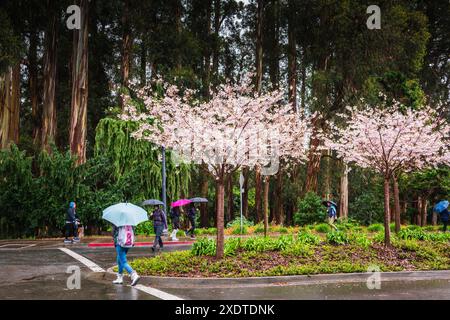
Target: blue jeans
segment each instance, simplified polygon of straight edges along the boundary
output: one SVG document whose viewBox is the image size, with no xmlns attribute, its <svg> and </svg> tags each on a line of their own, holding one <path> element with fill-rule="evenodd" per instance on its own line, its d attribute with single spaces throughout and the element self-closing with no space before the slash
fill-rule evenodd
<svg viewBox="0 0 450 320">
<path fill-rule="evenodd" d="M 117 259 L 118 268 L 118 272 L 119 274 L 123 274 L 123 269 L 125 269 L 130 275 L 133 271 L 133 270 L 129 265 L 127 262 L 126 255 L 128 251 L 128 248 L 124 248 L 119 245 L 116 245 Z"/>
</svg>

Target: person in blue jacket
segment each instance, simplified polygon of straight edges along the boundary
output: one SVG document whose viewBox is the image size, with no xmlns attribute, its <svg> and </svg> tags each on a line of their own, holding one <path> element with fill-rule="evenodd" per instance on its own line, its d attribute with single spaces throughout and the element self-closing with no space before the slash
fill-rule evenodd
<svg viewBox="0 0 450 320">
<path fill-rule="evenodd" d="M 66 213 L 65 232 L 65 238 L 64 243 L 68 243 L 79 242 L 80 240 L 78 237 L 78 225 L 80 221 L 76 213 L 76 203 L 74 202 L 70 202 L 69 207 Z M 73 236 L 72 240 L 69 239 L 70 236 Z"/>
<path fill-rule="evenodd" d="M 440 218 L 443 224 L 443 232 L 446 232 L 447 230 L 448 223 L 449 217 L 449 213 L 448 208 L 447 208 L 440 212 Z"/>
</svg>

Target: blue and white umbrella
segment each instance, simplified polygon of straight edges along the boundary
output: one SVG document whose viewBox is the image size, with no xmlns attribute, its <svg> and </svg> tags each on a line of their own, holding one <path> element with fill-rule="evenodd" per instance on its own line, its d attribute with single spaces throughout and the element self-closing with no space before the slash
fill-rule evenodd
<svg viewBox="0 0 450 320">
<path fill-rule="evenodd" d="M 118 227 L 128 225 L 135 226 L 143 222 L 148 220 L 148 216 L 146 211 L 142 208 L 133 204 L 129 203 L 118 203 L 107 208 L 103 210 L 103 214 L 102 218 L 110 222 Z"/>
<path fill-rule="evenodd" d="M 449 201 L 445 200 L 443 200 L 436 204 L 433 209 L 435 212 L 440 213 L 442 212 L 449 207 Z"/>
</svg>

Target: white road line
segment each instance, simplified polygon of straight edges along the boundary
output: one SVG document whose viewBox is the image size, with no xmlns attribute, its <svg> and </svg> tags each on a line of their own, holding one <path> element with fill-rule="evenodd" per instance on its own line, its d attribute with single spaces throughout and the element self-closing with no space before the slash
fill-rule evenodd
<svg viewBox="0 0 450 320">
<path fill-rule="evenodd" d="M 133 287 L 146 293 L 154 296 L 163 300 L 184 300 L 181 298 L 170 294 L 154 288 L 142 285 L 137 285 Z M 65 248 L 59 248 L 59 249 L 85 265 L 90 268 L 94 272 L 105 272 L 105 270 L 90 260 L 80 255 L 69 249 Z"/>
<path fill-rule="evenodd" d="M 90 260 L 80 255 L 69 249 L 65 248 L 59 248 L 59 249 L 72 257 L 82 263 L 89 268 L 94 272 L 105 272 L 105 270 Z"/>
<path fill-rule="evenodd" d="M 185 300 L 179 297 L 162 291 L 154 288 L 142 285 L 137 285 L 133 287 L 135 288 L 142 291 L 146 293 L 154 296 L 163 300 Z"/>
</svg>

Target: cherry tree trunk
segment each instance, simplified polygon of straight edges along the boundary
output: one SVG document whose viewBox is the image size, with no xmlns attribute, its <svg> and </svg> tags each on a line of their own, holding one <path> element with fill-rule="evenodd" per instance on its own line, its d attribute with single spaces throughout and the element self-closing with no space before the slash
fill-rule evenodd
<svg viewBox="0 0 450 320">
<path fill-rule="evenodd" d="M 280 169 L 276 175 L 275 188 L 275 194 L 274 192 L 275 198 L 274 214 L 275 222 L 278 226 L 279 225 L 283 223 L 283 199 L 282 195 L 283 187 L 283 175 L 281 170 Z"/>
<path fill-rule="evenodd" d="M 348 218 L 348 168 L 347 164 L 344 163 L 343 173 L 341 177 L 340 184 L 340 204 L 339 202 L 340 207 L 339 212 L 340 212 L 340 216 L 343 220 Z"/>
<path fill-rule="evenodd" d="M 51 152 L 50 143 L 55 143 L 56 129 L 56 98 L 55 94 L 56 90 L 57 55 L 57 13 L 53 13 L 50 19 L 50 22 L 45 37 L 45 51 L 43 77 L 44 81 L 43 88 L 43 102 L 41 134 L 41 148 L 50 153 Z"/>
<path fill-rule="evenodd" d="M 255 171 L 255 210 L 256 210 L 255 214 L 256 222 L 260 222 L 262 219 L 262 211 L 261 213 L 262 206 L 262 200 L 261 202 L 262 195 L 262 183 L 261 168 L 258 166 L 256 166 Z"/>
<path fill-rule="evenodd" d="M 264 226 L 264 234 L 266 238 L 268 232 L 269 208 L 269 194 L 270 180 L 270 176 L 264 176 L 263 181 L 264 179 L 264 202 L 263 206 Z"/>
<path fill-rule="evenodd" d="M 86 142 L 87 120 L 88 85 L 88 18 L 89 0 L 79 0 L 81 12 L 81 29 L 74 31 L 73 48 L 72 84 L 72 91 L 71 110 L 69 134 L 69 142 L 71 154 L 77 157 L 77 165 L 85 163 L 86 159 Z"/>
<path fill-rule="evenodd" d="M 391 246 L 390 239 L 390 181 L 389 177 L 385 177 L 384 182 L 384 205 L 385 215 L 384 219 L 385 239 L 385 244 L 386 248 Z"/>
<path fill-rule="evenodd" d="M 224 256 L 224 193 L 225 185 L 223 177 L 218 179 L 216 183 L 217 191 L 217 206 L 216 210 L 217 232 L 216 257 L 218 259 L 222 259 Z"/>
<path fill-rule="evenodd" d="M 395 213 L 395 231 L 396 233 L 400 231 L 401 225 L 401 213 L 399 193 L 398 179 L 395 175 L 393 178 L 394 200 L 395 210 L 394 215 Z"/>
</svg>

